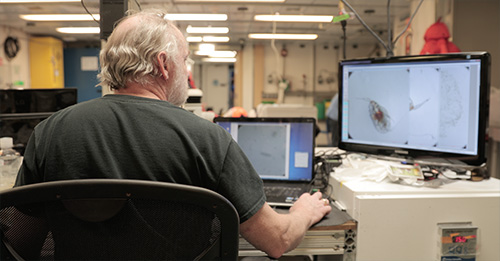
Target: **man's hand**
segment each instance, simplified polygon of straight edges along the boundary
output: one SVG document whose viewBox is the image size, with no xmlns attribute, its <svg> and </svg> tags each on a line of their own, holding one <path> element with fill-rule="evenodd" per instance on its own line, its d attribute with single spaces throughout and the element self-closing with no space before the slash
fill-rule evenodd
<svg viewBox="0 0 500 261">
<path fill-rule="evenodd" d="M 266 203 L 263 206 L 254 216 L 240 225 L 240 232 L 243 237 L 258 249 L 262 250 L 272 257 L 278 258 L 284 253 L 294 249 L 301 242 L 310 226 L 318 222 L 327 214 L 331 211 L 331 207 L 326 199 L 323 201 L 321 192 L 317 192 L 313 194 L 306 193 L 301 196 L 290 209 L 289 214 L 279 214 L 275 211 Z"/>
<path fill-rule="evenodd" d="M 302 194 L 298 200 L 294 204 L 290 209 L 290 213 L 299 212 L 304 212 L 308 214 L 311 218 L 309 226 L 310 226 L 320 221 L 323 217 L 329 213 L 332 209 L 329 203 L 328 199 L 322 199 L 322 192 L 317 192 L 313 194 L 306 193 Z"/>
</svg>

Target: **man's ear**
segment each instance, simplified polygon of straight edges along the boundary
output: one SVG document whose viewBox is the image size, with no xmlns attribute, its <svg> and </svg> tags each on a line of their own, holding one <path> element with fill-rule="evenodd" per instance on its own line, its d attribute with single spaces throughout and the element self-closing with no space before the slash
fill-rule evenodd
<svg viewBox="0 0 500 261">
<path fill-rule="evenodd" d="M 157 58 L 158 68 L 162 78 L 165 80 L 166 80 L 169 78 L 168 73 L 168 62 L 167 56 L 165 52 L 160 52 L 157 56 Z"/>
</svg>

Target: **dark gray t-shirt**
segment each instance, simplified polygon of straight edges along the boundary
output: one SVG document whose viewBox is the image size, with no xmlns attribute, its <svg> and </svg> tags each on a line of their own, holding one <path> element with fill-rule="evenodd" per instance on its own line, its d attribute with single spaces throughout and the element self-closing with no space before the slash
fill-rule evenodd
<svg viewBox="0 0 500 261">
<path fill-rule="evenodd" d="M 164 101 L 124 95 L 108 95 L 103 97 L 75 105 L 58 112 L 36 126 L 25 151 L 24 160 L 16 182 L 16 186 L 54 180 L 97 178 L 137 179 L 179 183 L 204 187 L 219 193 L 233 203 L 240 216 L 240 222 L 244 222 L 258 211 L 265 201 L 261 180 L 248 160 L 237 144 L 224 129 L 185 110 Z"/>
</svg>

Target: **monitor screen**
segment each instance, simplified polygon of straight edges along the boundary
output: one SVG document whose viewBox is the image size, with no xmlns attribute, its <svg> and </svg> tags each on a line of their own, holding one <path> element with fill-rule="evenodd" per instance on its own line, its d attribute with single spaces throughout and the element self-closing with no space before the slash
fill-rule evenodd
<svg viewBox="0 0 500 261">
<path fill-rule="evenodd" d="M 0 90 L 0 133 L 2 137 L 13 137 L 15 149 L 24 154 L 24 149 L 32 132 L 37 124 L 48 117 L 55 112 L 62 109 L 77 103 L 77 88 L 62 88 L 60 89 L 16 89 Z"/>
<path fill-rule="evenodd" d="M 219 117 L 214 119 L 215 122 L 229 132 L 248 158 L 261 178 L 267 180 L 309 181 L 312 180 L 314 169 L 313 161 L 314 159 L 314 138 L 315 118 L 227 118 Z"/>
<path fill-rule="evenodd" d="M 25 113 L 36 113 L 55 112 L 59 110 L 75 104 L 77 103 L 77 88 L 65 88 L 51 89 L 16 89 L 0 90 L 0 114 Z"/>
<path fill-rule="evenodd" d="M 380 155 L 413 158 L 443 158 L 460 160 L 466 163 L 478 165 L 485 161 L 485 138 L 488 114 L 490 55 L 484 52 L 476 53 L 459 53 L 449 54 L 349 60 L 341 61 L 339 65 L 339 125 L 340 137 L 339 148 L 349 151 L 361 152 Z"/>
</svg>

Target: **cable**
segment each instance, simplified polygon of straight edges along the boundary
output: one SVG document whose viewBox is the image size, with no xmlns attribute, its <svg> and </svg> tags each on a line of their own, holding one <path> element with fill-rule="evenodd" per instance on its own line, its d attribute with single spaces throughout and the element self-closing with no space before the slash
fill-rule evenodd
<svg viewBox="0 0 500 261">
<path fill-rule="evenodd" d="M 92 17 L 94 21 L 100 25 L 99 21 L 97 21 L 92 13 L 90 13 L 90 12 L 87 8 L 84 3 L 84 0 L 81 0 L 81 4 L 82 6 L 88 14 Z"/>
<path fill-rule="evenodd" d="M 138 0 L 135 0 L 135 2 L 137 5 L 139 9 L 140 12 L 142 9 L 140 3 L 139 4 Z"/>
<path fill-rule="evenodd" d="M 338 153 L 336 152 L 340 149 L 336 148 L 332 148 L 334 149 L 322 150 L 320 151 L 315 153 L 315 157 L 316 157 L 318 161 L 322 157 L 338 158 L 342 159 L 348 153 L 344 152 L 342 153 Z"/>
<path fill-rule="evenodd" d="M 349 7 L 349 9 L 353 12 L 356 17 L 367 30 L 381 43 L 388 53 L 392 53 L 392 52 L 380 37 L 369 27 L 354 9 L 346 0 L 341 0 L 345 5 Z"/>
<path fill-rule="evenodd" d="M 342 163 L 343 154 L 335 154 L 338 149 L 322 151 L 315 154 L 314 179 L 310 182 L 309 187 L 315 189 L 319 189 L 325 196 L 325 198 L 329 198 L 333 192 L 333 187 L 329 184 L 330 174 L 334 168 L 341 165 Z"/>
<path fill-rule="evenodd" d="M 393 56 L 392 37 L 391 21 L 390 8 L 390 4 L 391 0 L 388 0 L 387 5 L 387 21 L 388 39 L 388 49 L 392 51 L 386 55 L 389 57 Z"/>
<path fill-rule="evenodd" d="M 414 12 L 411 16 L 409 21 L 406 26 L 402 31 L 395 39 L 392 43 L 395 44 L 398 40 L 406 31 L 410 25 L 413 19 L 420 7 L 424 0 L 421 0 L 418 5 Z"/>
<path fill-rule="evenodd" d="M 343 58 L 345 61 L 346 57 L 346 37 L 347 39 L 346 32 L 346 26 L 347 22 L 346 20 L 342 20 L 341 23 L 342 28 L 343 32 Z"/>
</svg>

